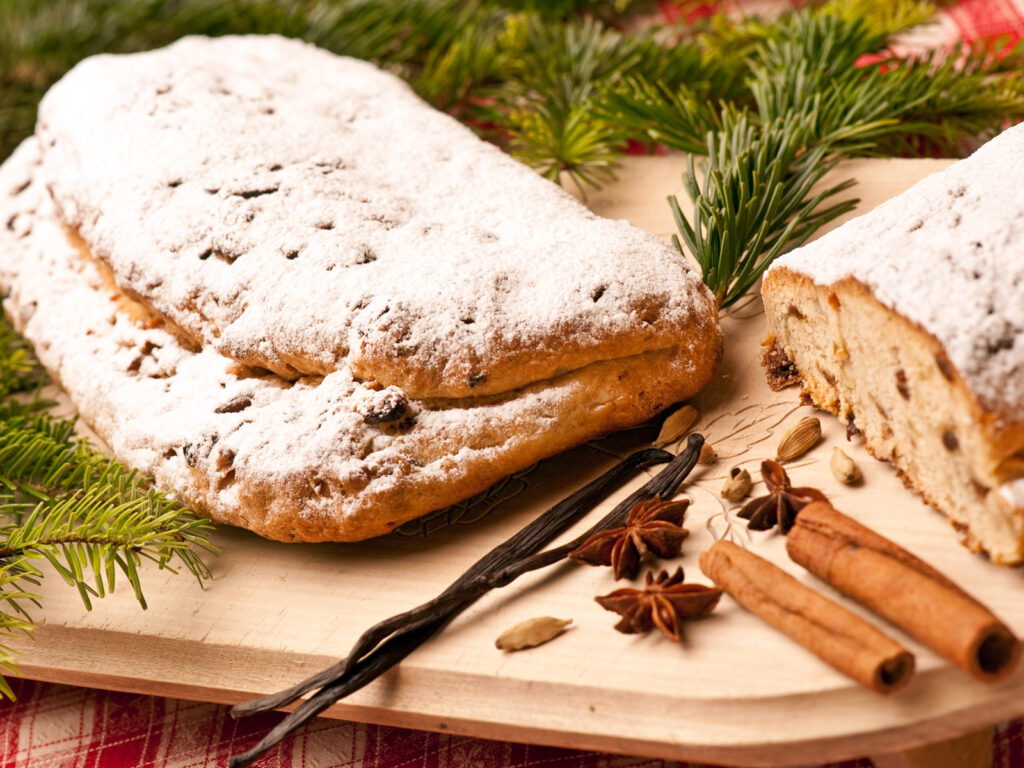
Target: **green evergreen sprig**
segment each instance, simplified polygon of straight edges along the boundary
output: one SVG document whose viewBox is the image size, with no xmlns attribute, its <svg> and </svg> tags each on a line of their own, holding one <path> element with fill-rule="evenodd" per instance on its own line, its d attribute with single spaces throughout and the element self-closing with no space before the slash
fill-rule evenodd
<svg viewBox="0 0 1024 768">
<path fill-rule="evenodd" d="M 0 316 L 0 402 L 11 402 L 10 395 L 36 389 L 46 379 L 30 348 L 5 319 Z"/>
<path fill-rule="evenodd" d="M 876 0 L 825 0 L 815 9 L 823 16 L 836 17 L 845 22 L 856 22 L 865 26 L 870 32 L 888 37 L 901 33 L 930 22 L 933 18 L 938 7 L 951 4 L 956 0 L 940 0 L 933 2 L 926 0 L 891 0 L 887 3 Z"/>
<path fill-rule="evenodd" d="M 705 138 L 707 133 L 720 127 L 719 112 L 715 104 L 686 85 L 670 89 L 661 83 L 653 84 L 641 77 L 623 78 L 618 85 L 607 92 L 598 106 L 598 112 L 607 122 L 617 124 L 630 138 L 649 141 L 682 152 L 699 155 L 706 153 Z"/>
<path fill-rule="evenodd" d="M 594 118 L 594 106 L 606 84 L 620 72 L 631 70 L 643 61 L 641 36 L 627 36 L 589 17 L 559 25 L 548 24 L 538 17 L 513 17 L 504 39 L 507 52 L 502 86 L 494 92 L 499 105 L 495 119 L 503 127 L 508 146 L 514 155 L 536 168 L 546 177 L 558 182 L 564 172 L 582 191 L 585 185 L 598 186 L 612 177 L 612 166 L 621 154 L 627 136 L 616 123 Z"/>
<path fill-rule="evenodd" d="M 721 307 L 727 307 L 743 296 L 778 255 L 805 242 L 821 226 L 856 207 L 855 199 L 820 208 L 823 201 L 853 185 L 849 180 L 818 191 L 814 187 L 839 161 L 826 142 L 813 144 L 815 119 L 814 114 L 791 113 L 766 125 L 759 124 L 746 113 L 727 113 L 725 127 L 707 137 L 708 162 L 700 185 L 692 154 L 683 184 L 694 205 L 692 223 L 685 218 L 675 195 L 668 198 L 680 235 L 672 238 L 678 249 L 689 251 L 699 263 L 705 281 Z"/>
<path fill-rule="evenodd" d="M 39 567 L 45 562 L 79 593 L 86 608 L 92 608 L 92 599 L 113 592 L 118 572 L 127 581 L 142 607 L 146 607 L 139 569 L 143 560 L 151 560 L 159 568 L 187 570 L 201 582 L 210 575 L 200 553 L 216 551 L 208 539 L 212 526 L 152 487 L 152 482 L 112 460 L 75 436 L 74 421 L 52 417 L 46 410 L 48 403 L 30 394 L 46 379 L 29 350 L 6 321 L 0 321 L 0 670 L 17 673 L 15 652 L 1 640 L 32 631 L 33 625 L 27 604 L 39 605 L 38 585 L 46 572 Z M 14 695 L 0 675 L 0 694 Z"/>
<path fill-rule="evenodd" d="M 817 107 L 820 122 L 816 132 L 840 140 L 836 148 L 848 154 L 884 156 L 920 153 L 925 145 L 934 153 L 958 155 L 958 142 L 983 140 L 1000 131 L 1006 119 L 1024 118 L 1024 44 L 1007 45 L 999 40 L 954 47 L 949 51 L 933 52 L 904 61 L 884 49 L 889 37 L 871 29 L 863 19 L 803 12 L 780 22 L 778 34 L 754 49 L 748 85 L 761 120 L 767 122 L 791 111 L 808 112 Z M 870 54 L 874 60 L 858 67 L 858 61 Z"/>
<path fill-rule="evenodd" d="M 893 105 L 904 103 L 904 108 L 892 108 L 892 118 L 899 123 L 878 137 L 874 147 L 867 154 L 882 156 L 912 156 L 926 154 L 945 156 L 960 156 L 1001 131 L 1007 123 L 1024 119 L 1024 40 L 1011 45 L 1003 41 L 983 41 L 967 46 L 956 46 L 944 56 L 934 53 L 908 61 L 889 60 L 885 65 L 888 70 L 878 79 L 887 85 L 886 92 Z"/>
</svg>

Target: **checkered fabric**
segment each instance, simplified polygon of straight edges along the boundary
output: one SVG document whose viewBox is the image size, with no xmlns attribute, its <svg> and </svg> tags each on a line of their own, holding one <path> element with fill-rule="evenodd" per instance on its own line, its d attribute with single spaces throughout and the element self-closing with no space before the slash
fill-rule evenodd
<svg viewBox="0 0 1024 768">
<path fill-rule="evenodd" d="M 260 715 L 235 722 L 225 706 L 16 680 L 11 680 L 18 700 L 0 706 L 0 768 L 212 768 L 226 766 L 229 757 L 253 746 L 281 717 L 276 714 Z M 323 719 L 317 719 L 260 758 L 256 768 L 706 768 L 695 764 L 510 743 Z M 869 760 L 832 764 L 826 768 L 872 768 Z"/>
</svg>

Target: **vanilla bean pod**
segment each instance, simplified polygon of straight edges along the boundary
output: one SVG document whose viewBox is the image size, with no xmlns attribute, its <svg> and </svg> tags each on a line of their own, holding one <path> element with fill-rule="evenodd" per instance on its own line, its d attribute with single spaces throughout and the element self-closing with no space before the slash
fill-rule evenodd
<svg viewBox="0 0 1024 768">
<path fill-rule="evenodd" d="M 615 484 L 628 474 L 645 465 L 670 461 L 673 454 L 659 449 L 644 449 L 631 454 L 597 478 L 556 504 L 519 531 L 486 554 L 470 567 L 449 587 L 426 605 L 431 606 L 477 576 L 508 564 L 543 547 L 582 516 Z M 327 684 L 349 669 L 359 659 L 398 629 L 412 629 L 412 614 L 422 614 L 424 606 L 416 608 L 381 621 L 362 634 L 346 658 L 291 688 L 233 707 L 232 714 L 238 717 L 278 708 L 287 705 L 305 693 Z M 429 618 L 437 618 L 436 613 Z"/>
<path fill-rule="evenodd" d="M 559 562 L 596 532 L 623 524 L 631 508 L 637 503 L 658 495 L 669 498 L 695 466 L 704 440 L 700 434 L 692 434 L 688 440 L 687 448 L 672 460 L 666 468 L 618 505 L 598 523 L 573 541 L 551 550 L 535 552 L 566 527 L 567 523 L 550 532 L 546 540 L 539 540 L 535 525 L 561 507 L 563 515 L 574 508 L 567 503 L 592 486 L 587 486 L 532 523 L 480 560 L 439 596 L 415 609 L 380 623 L 363 634 L 347 659 L 287 691 L 234 707 L 232 714 L 240 716 L 284 705 L 321 684 L 322 689 L 289 714 L 252 749 L 231 759 L 230 768 L 246 766 L 293 731 L 341 699 L 366 685 L 397 664 L 455 616 L 490 590 L 506 585 L 524 573 Z M 555 517 L 551 516 L 551 529 L 556 527 Z M 338 674 L 332 682 L 329 674 Z M 586 510 L 576 510 L 576 517 Z"/>
<path fill-rule="evenodd" d="M 664 469 L 644 486 L 618 505 L 600 521 L 575 539 L 558 547 L 525 557 L 502 569 L 483 574 L 452 593 L 451 599 L 473 595 L 472 600 L 487 591 L 505 586 L 523 574 L 555 563 L 566 558 L 568 553 L 578 548 L 596 533 L 624 525 L 629 512 L 635 504 L 657 495 L 666 498 L 671 497 L 696 464 L 704 440 L 700 434 L 690 435 L 687 447 Z"/>
</svg>

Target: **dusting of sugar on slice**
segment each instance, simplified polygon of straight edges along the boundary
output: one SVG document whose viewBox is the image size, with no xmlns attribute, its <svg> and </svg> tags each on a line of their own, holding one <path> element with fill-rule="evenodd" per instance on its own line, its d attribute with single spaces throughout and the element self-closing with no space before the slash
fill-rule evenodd
<svg viewBox="0 0 1024 768">
<path fill-rule="evenodd" d="M 113 269 L 118 282 L 213 348 L 237 359 L 266 364 L 280 372 L 327 373 L 346 361 L 359 376 L 403 387 L 416 396 L 461 396 L 508 389 L 598 360 L 673 346 L 707 315 L 712 299 L 687 261 L 667 243 L 626 223 L 599 218 L 552 184 L 420 100 L 403 82 L 365 62 L 338 57 L 301 42 L 277 37 L 186 38 L 160 51 L 91 57 L 78 65 L 43 98 L 37 131 L 43 150 L 43 175 L 63 217 Z"/>
<path fill-rule="evenodd" d="M 1024 129 L 1023 125 L 1008 129 L 967 158 L 919 182 L 909 190 L 817 240 L 779 259 L 772 268 L 786 267 L 824 285 L 851 277 L 868 286 L 880 302 L 928 331 L 945 347 L 946 353 L 982 405 L 1013 423 L 1024 422 L 1024 246 L 1024 186 L 1016 182 L 1024 176 Z"/>
</svg>

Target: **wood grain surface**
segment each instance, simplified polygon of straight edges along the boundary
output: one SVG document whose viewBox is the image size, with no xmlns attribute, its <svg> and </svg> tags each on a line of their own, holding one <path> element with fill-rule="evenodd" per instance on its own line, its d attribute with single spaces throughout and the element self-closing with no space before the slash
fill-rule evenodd
<svg viewBox="0 0 1024 768">
<path fill-rule="evenodd" d="M 686 642 L 678 647 L 658 635 L 626 636 L 611 630 L 616 619 L 592 600 L 616 588 L 608 569 L 563 565 L 527 577 L 483 599 L 397 668 L 328 712 L 330 716 L 485 737 L 726 764 L 788 766 L 908 750 L 982 729 L 1000 720 L 1024 714 L 1024 672 L 994 687 L 978 683 L 892 628 L 886 630 L 917 654 L 919 674 L 907 689 L 886 699 L 860 688 L 726 598 L 710 619 L 688 625 Z M 224 552 L 212 562 L 213 578 L 203 590 L 192 579 L 150 569 L 142 576 L 150 607 L 143 612 L 123 588 L 88 612 L 56 576 L 45 580 L 35 639 L 17 642 L 24 674 L 35 679 L 232 704 L 291 684 L 339 658 L 366 626 L 432 597 L 485 551 L 627 451 L 653 439 L 656 424 L 581 447 L 512 479 L 486 499 L 409 526 L 394 535 L 358 545 L 289 545 L 265 541 L 244 531 L 221 528 L 214 537 Z M 680 561 L 691 580 L 706 582 L 696 565 L 699 553 L 723 534 L 758 551 L 818 590 L 836 595 L 786 558 L 781 537 L 770 533 L 749 535 L 717 493 L 730 467 L 742 464 L 756 477 L 760 460 L 773 454 L 780 433 L 811 409 L 798 406 L 797 391 L 770 392 L 758 364 L 763 320 L 757 299 L 741 303 L 724 317 L 727 355 L 715 381 L 694 402 L 702 414 L 697 425 L 718 451 L 719 463 L 698 469 L 686 491 L 694 501 L 687 520 L 691 532 Z M 994 566 L 961 547 L 946 520 L 904 489 L 890 468 L 871 459 L 834 418 L 821 414 L 825 439 L 811 453 L 787 466 L 795 484 L 822 487 L 838 507 L 939 567 L 994 610 L 1017 632 L 1024 632 L 1024 573 Z M 603 215 L 626 219 L 666 237 L 674 229 L 665 195 L 681 193 L 682 158 L 632 158 L 623 165 L 619 182 L 589 196 L 588 204 Z M 947 161 L 879 160 L 848 163 L 836 172 L 859 180 L 852 193 L 863 198 L 861 211 L 899 192 Z M 515 654 L 496 651 L 493 639 L 512 623 L 541 614 L 574 619 L 571 629 L 548 645 Z M 835 445 L 841 445 L 865 470 L 865 485 L 852 489 L 834 481 L 827 464 Z"/>
</svg>

